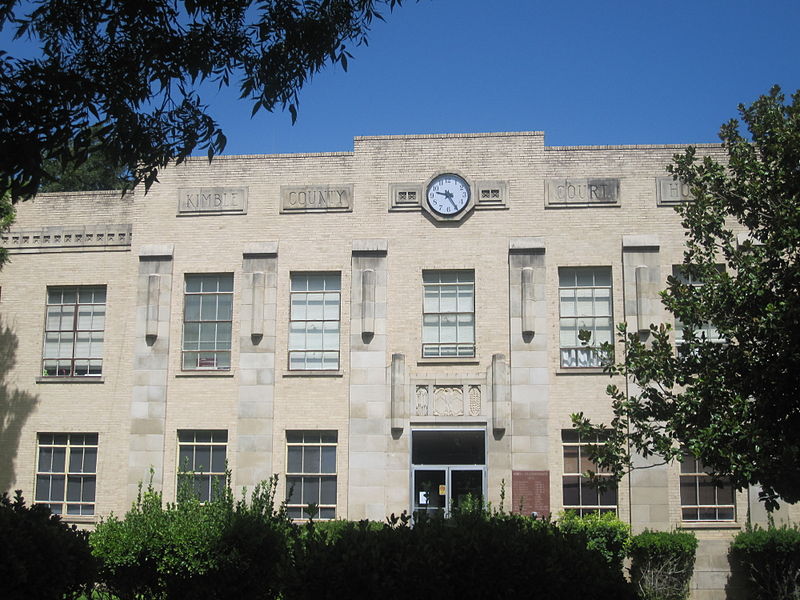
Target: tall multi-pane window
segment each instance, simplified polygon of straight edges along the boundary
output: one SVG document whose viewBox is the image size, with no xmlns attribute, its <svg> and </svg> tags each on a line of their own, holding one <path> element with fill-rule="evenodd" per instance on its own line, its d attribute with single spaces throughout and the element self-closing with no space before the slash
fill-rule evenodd
<svg viewBox="0 0 800 600">
<path fill-rule="evenodd" d="M 713 343 L 723 343 L 725 340 L 720 335 L 716 328 L 709 322 L 705 322 L 694 328 L 694 334 L 697 339 L 704 339 Z M 690 286 L 696 290 L 702 288 L 703 282 L 686 273 L 681 266 L 675 265 L 673 268 L 673 277 L 683 284 Z M 684 343 L 684 330 L 686 329 L 683 323 L 676 316 L 675 325 L 675 336 L 676 344 L 680 345 Z M 724 269 L 723 265 L 717 265 L 720 271 Z"/>
<path fill-rule="evenodd" d="M 336 452 L 338 435 L 336 431 L 325 431 L 307 430 L 305 431 L 287 431 L 286 501 L 289 517 L 297 519 L 305 518 L 336 519 L 337 479 Z"/>
<path fill-rule="evenodd" d="M 604 358 L 598 347 L 605 342 L 613 343 L 612 324 L 611 267 L 565 267 L 559 269 L 560 341 L 560 365 L 565 368 L 596 367 L 602 366 Z M 588 337 L 584 345 L 580 332 L 585 332 Z"/>
<path fill-rule="evenodd" d="M 227 370 L 231 368 L 231 345 L 233 290 L 233 274 L 193 274 L 185 276 L 185 294 L 182 369 L 187 370 Z"/>
<path fill-rule="evenodd" d="M 292 273 L 291 278 L 289 339 L 289 370 L 339 370 L 341 278 L 338 273 Z"/>
<path fill-rule="evenodd" d="M 597 473 L 599 477 L 607 477 L 590 458 L 590 446 L 599 443 L 599 439 L 583 440 L 576 430 L 562 430 L 563 458 L 563 472 L 562 485 L 564 510 L 574 511 L 581 515 L 592 513 L 602 513 L 609 512 L 616 513 L 618 501 L 616 484 L 610 481 L 606 486 L 598 486 L 586 476 L 589 471 Z"/>
<path fill-rule="evenodd" d="M 71 287 L 50 287 L 47 291 L 46 321 L 42 367 L 42 374 L 47 377 L 98 376 L 102 375 L 102 367 L 106 302 L 106 286 L 73 286 Z"/>
<path fill-rule="evenodd" d="M 227 441 L 227 430 L 178 430 L 178 474 L 177 479 L 179 496 L 183 493 L 192 493 L 201 501 L 205 502 L 210 500 L 214 494 L 218 494 L 225 489 Z"/>
<path fill-rule="evenodd" d="M 681 460 L 680 487 L 682 519 L 686 521 L 732 521 L 735 517 L 735 499 L 733 486 L 725 479 L 715 481 L 701 461 L 689 454 Z"/>
<path fill-rule="evenodd" d="M 423 271 L 423 284 L 424 290 L 423 307 L 422 357 L 475 357 L 475 333 L 474 270 L 453 270 L 451 271 Z"/>
<path fill-rule="evenodd" d="M 95 515 L 96 474 L 98 439 L 98 433 L 39 433 L 38 438 L 38 456 L 34 502 L 47 505 L 53 513 L 63 515 Z"/>
</svg>

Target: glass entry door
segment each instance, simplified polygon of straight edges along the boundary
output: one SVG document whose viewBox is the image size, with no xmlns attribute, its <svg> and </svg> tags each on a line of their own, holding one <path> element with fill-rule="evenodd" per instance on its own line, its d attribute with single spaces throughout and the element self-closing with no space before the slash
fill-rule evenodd
<svg viewBox="0 0 800 600">
<path fill-rule="evenodd" d="M 441 513 L 448 514 L 452 509 L 461 506 L 469 497 L 474 501 L 482 501 L 485 495 L 485 452 L 485 429 L 459 429 L 457 430 L 412 430 L 412 513 L 425 512 L 432 514 Z"/>
<path fill-rule="evenodd" d="M 413 509 L 414 513 L 422 511 L 432 514 L 443 512 L 447 514 L 451 510 L 460 506 L 470 497 L 473 501 L 482 501 L 484 494 L 484 468 L 478 468 L 468 469 L 460 467 L 447 466 L 440 468 L 414 468 L 414 498 Z"/>
</svg>

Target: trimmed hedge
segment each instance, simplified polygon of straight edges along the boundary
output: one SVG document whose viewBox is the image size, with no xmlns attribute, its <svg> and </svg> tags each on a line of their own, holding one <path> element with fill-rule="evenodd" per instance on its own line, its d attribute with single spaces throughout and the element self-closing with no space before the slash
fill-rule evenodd
<svg viewBox="0 0 800 600">
<path fill-rule="evenodd" d="M 286 582 L 284 598 L 288 600 L 359 598 L 379 598 L 386 600 L 514 598 L 539 598 L 551 600 L 626 600 L 634 597 L 620 569 L 611 568 L 600 553 L 587 549 L 585 536 L 562 531 L 552 523 L 514 515 L 476 511 L 456 514 L 449 518 L 418 519 L 412 528 L 406 519 L 395 518 L 378 529 L 366 522 L 344 524 L 332 540 L 326 533 L 312 532 L 294 547 L 294 568 Z"/>
<path fill-rule="evenodd" d="M 631 580 L 638 596 L 642 600 L 685 600 L 689 593 L 689 584 L 693 571 L 697 546 L 697 540 L 692 532 L 660 532 L 646 530 L 632 538 L 630 551 L 631 561 Z"/>
<path fill-rule="evenodd" d="M 765 529 L 756 526 L 737 534 L 731 546 L 729 555 L 734 570 L 738 570 L 745 576 L 749 594 L 748 598 L 763 600 L 795 600 L 800 597 L 800 530 L 797 525 L 788 526 L 784 525 L 778 528 L 772 527 Z"/>
<path fill-rule="evenodd" d="M 76 598 L 83 594 L 89 594 L 95 575 L 95 566 L 87 540 L 87 533 L 63 523 L 57 515 L 51 515 L 49 508 L 42 505 L 26 506 L 21 490 L 17 490 L 13 502 L 5 492 L 0 499 L 0 577 L 3 598 L 35 598 L 43 600 L 61 600 L 65 598 Z"/>
<path fill-rule="evenodd" d="M 586 537 L 586 544 L 589 549 L 600 553 L 611 568 L 622 571 L 623 562 L 628 555 L 631 541 L 630 526 L 622 521 L 613 513 L 605 513 L 601 515 L 596 513 L 580 516 L 573 511 L 567 511 L 558 518 L 557 525 L 561 531 Z"/>
</svg>

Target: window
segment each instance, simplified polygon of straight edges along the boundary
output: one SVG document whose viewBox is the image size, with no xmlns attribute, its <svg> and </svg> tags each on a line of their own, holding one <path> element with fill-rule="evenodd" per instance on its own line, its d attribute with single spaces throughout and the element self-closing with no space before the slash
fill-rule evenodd
<svg viewBox="0 0 800 600">
<path fill-rule="evenodd" d="M 47 300 L 42 372 L 44 377 L 100 376 L 102 372 L 102 363 L 106 306 L 106 286 L 81 287 L 50 287 L 47 291 Z"/>
<path fill-rule="evenodd" d="M 226 472 L 227 430 L 178 430 L 178 496 L 184 493 L 192 494 L 202 502 L 208 501 L 219 493 L 225 488 Z"/>
<path fill-rule="evenodd" d="M 699 340 L 704 339 L 712 343 L 723 343 L 726 341 L 720 335 L 716 328 L 709 322 L 701 323 L 694 331 L 695 337 Z M 683 284 L 690 286 L 698 290 L 703 287 L 703 283 L 684 271 L 681 265 L 675 265 L 673 268 L 673 277 Z M 675 341 L 678 346 L 684 343 L 684 325 L 676 316 L 675 325 Z M 716 267 L 721 271 L 725 268 L 722 264 Z"/>
<path fill-rule="evenodd" d="M 475 349 L 474 271 L 423 271 L 424 298 L 423 303 L 423 332 L 422 357 L 475 357 Z"/>
<path fill-rule="evenodd" d="M 598 347 L 605 342 L 613 342 L 612 329 L 611 267 L 571 267 L 559 269 L 560 329 L 560 365 L 565 368 L 596 367 L 602 366 L 604 358 Z M 579 335 L 584 331 L 589 333 L 588 345 L 583 345 Z"/>
<path fill-rule="evenodd" d="M 690 455 L 684 457 L 681 462 L 680 487 L 682 517 L 683 521 L 733 521 L 735 516 L 734 488 L 725 480 L 714 480 L 700 460 Z"/>
<path fill-rule="evenodd" d="M 98 443 L 98 433 L 39 433 L 38 438 L 38 459 L 36 477 L 35 502 L 47 505 L 54 514 L 65 515 L 95 515 L 96 470 Z"/>
<path fill-rule="evenodd" d="M 315 274 L 293 273 L 291 277 L 289 344 L 289 370 L 339 370 L 340 318 L 340 306 L 341 286 L 339 274 Z"/>
<path fill-rule="evenodd" d="M 185 276 L 185 298 L 182 369 L 187 370 L 229 370 L 231 363 L 231 343 L 233 288 L 233 274 L 199 274 Z"/>
<path fill-rule="evenodd" d="M 616 513 L 618 500 L 616 484 L 612 482 L 602 491 L 584 474 L 590 470 L 598 473 L 602 477 L 606 475 L 600 471 L 593 461 L 589 457 L 589 449 L 592 444 L 597 444 L 601 440 L 583 441 L 576 430 L 562 430 L 562 434 L 564 470 L 562 482 L 564 510 L 572 510 L 580 515 L 609 512 Z"/>
<path fill-rule="evenodd" d="M 336 457 L 337 431 L 287 431 L 286 503 L 289 517 L 296 519 L 307 518 L 336 519 L 337 478 Z M 310 510 L 309 505 L 316 506 L 316 512 Z"/>
</svg>

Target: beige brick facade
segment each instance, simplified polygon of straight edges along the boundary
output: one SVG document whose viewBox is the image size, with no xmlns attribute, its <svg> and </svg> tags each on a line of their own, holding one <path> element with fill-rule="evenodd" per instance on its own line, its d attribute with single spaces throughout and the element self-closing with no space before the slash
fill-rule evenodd
<svg viewBox="0 0 800 600">
<path fill-rule="evenodd" d="M 212 162 L 198 158 L 164 170 L 150 192 L 43 194 L 19 207 L 17 222 L 4 239 L 12 260 L 0 273 L 2 326 L 0 488 L 44 494 L 39 444 L 42 433 L 97 433 L 95 516 L 68 517 L 85 525 L 112 512 L 123 514 L 150 473 L 168 500 L 175 498 L 180 432 L 226 431 L 225 454 L 235 488 L 250 487 L 274 473 L 280 474 L 279 495 L 285 495 L 287 471 L 307 478 L 309 495 L 334 504 L 336 517 L 383 519 L 439 494 L 443 503 L 476 486 L 496 506 L 504 487 L 506 508 L 557 514 L 564 507 L 562 429 L 570 429 L 570 414 L 581 411 L 596 420 L 609 422 L 608 377 L 595 368 L 562 367 L 559 269 L 574 267 L 610 268 L 612 320 L 636 327 L 667 319 L 656 294 L 682 256 L 683 231 L 670 203 L 683 198 L 664 172 L 679 146 L 546 147 L 542 132 L 356 138 L 353 153 L 218 157 Z M 683 522 L 677 465 L 637 471 L 619 487 L 616 509 L 635 529 L 688 527 L 696 530 L 707 552 L 698 562 L 695 598 L 724 598 L 726 540 L 743 526 L 749 512 L 760 515 L 752 494 L 738 493 L 733 522 Z M 42 363 L 47 291 L 58 286 L 106 286 L 101 376 L 48 376 Z M 338 278 L 338 348 L 338 363 L 327 369 L 292 369 L 289 357 L 292 326 L 315 330 L 315 323 L 290 323 L 293 303 L 310 300 L 292 292 L 293 276 L 328 273 Z M 455 272 L 472 274 L 473 319 L 474 351 L 456 358 L 423 356 L 424 273 Z M 201 356 L 202 369 L 184 369 L 187 274 L 231 274 L 233 287 L 228 350 Z M 453 219 L 423 210 L 428 182 L 441 173 L 459 173 L 471 187 L 471 204 Z M 335 463 L 292 464 L 286 441 L 299 432 L 335 432 Z M 483 439 L 481 464 L 448 461 L 465 432 Z M 411 442 L 418 431 L 419 447 L 441 453 L 441 461 L 413 463 Z M 442 488 L 421 490 L 421 481 L 442 476 Z M 308 461 L 317 460 L 320 444 L 305 442 Z M 698 151 L 722 158 L 721 147 L 707 144 Z M 422 443 L 438 436 L 453 437 L 444 447 Z"/>
</svg>

